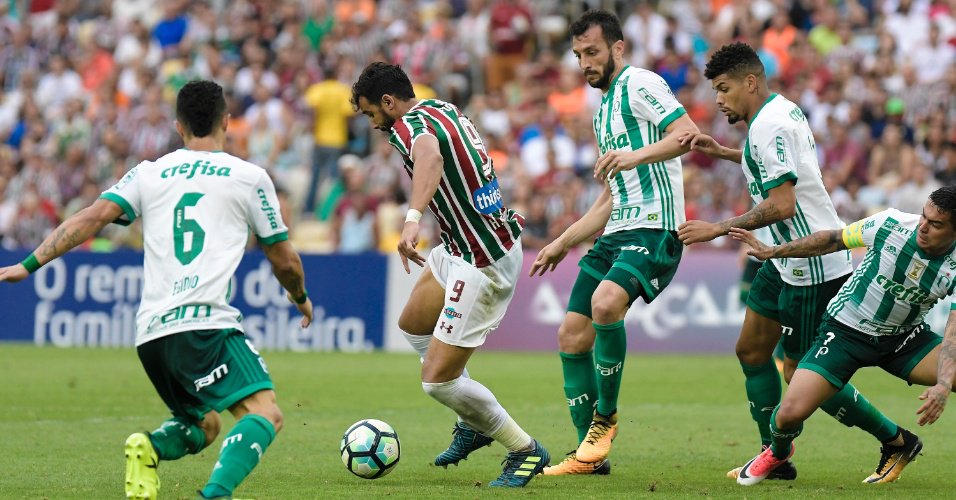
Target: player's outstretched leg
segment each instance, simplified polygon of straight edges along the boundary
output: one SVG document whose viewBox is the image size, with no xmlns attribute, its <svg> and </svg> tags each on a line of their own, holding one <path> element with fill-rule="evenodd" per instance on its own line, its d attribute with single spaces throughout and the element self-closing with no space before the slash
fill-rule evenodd
<svg viewBox="0 0 956 500">
<path fill-rule="evenodd" d="M 141 500 L 156 500 L 160 486 L 160 482 L 157 472 L 159 459 L 147 432 L 130 434 L 125 443 L 125 456 L 126 460 L 125 487 L 126 498 Z"/>
<path fill-rule="evenodd" d="M 541 473 L 550 462 L 550 456 L 547 450 L 536 440 L 532 440 L 532 449 L 525 451 L 510 451 L 504 461 L 502 474 L 495 480 L 489 483 L 489 487 L 524 487 L 537 474 Z"/>
<path fill-rule="evenodd" d="M 881 459 L 874 473 L 862 481 L 870 484 L 895 482 L 901 475 L 903 470 L 910 462 L 914 461 L 924 446 L 918 436 L 900 427 L 899 432 L 903 439 L 903 446 L 893 446 L 886 444 L 881 448 Z"/>
<path fill-rule="evenodd" d="M 451 443 L 448 448 L 437 456 L 434 461 L 434 465 L 446 467 L 451 464 L 458 465 L 459 461 L 465 460 L 470 453 L 483 447 L 490 446 L 494 440 L 490 437 L 482 434 L 472 429 L 462 422 L 456 422 L 452 432 L 453 437 Z"/>
<path fill-rule="evenodd" d="M 555 476 L 560 475 L 585 475 L 589 474 L 598 475 L 607 475 L 611 473 L 611 462 L 609 458 L 603 460 L 598 462 L 584 462 L 577 459 L 576 449 L 567 454 L 566 458 L 561 462 L 553 466 L 546 467 L 543 471 L 543 475 Z"/>
</svg>

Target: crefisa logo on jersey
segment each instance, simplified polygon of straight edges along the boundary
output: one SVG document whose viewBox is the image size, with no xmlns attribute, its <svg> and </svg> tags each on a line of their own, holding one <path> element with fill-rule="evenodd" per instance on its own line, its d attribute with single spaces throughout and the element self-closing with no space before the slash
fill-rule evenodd
<svg viewBox="0 0 956 500">
<path fill-rule="evenodd" d="M 500 211 L 503 207 L 502 198 L 499 185 L 497 179 L 495 179 L 477 190 L 473 192 L 473 198 L 474 204 L 478 212 L 487 215 Z"/>
<path fill-rule="evenodd" d="M 258 189 L 257 193 L 259 198 L 261 202 L 261 209 L 266 216 L 270 224 L 271 229 L 278 229 L 278 224 L 276 218 L 276 211 L 269 202 L 265 192 L 263 189 Z"/>
</svg>

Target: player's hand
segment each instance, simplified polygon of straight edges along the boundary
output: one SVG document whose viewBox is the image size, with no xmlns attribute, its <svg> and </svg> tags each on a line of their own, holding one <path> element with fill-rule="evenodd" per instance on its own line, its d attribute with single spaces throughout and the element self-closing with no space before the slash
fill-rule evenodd
<svg viewBox="0 0 956 500">
<path fill-rule="evenodd" d="M 681 146 L 689 147 L 691 151 L 700 152 L 712 157 L 718 157 L 721 150 L 720 144 L 712 137 L 708 135 L 700 133 L 687 132 L 678 138 Z"/>
<path fill-rule="evenodd" d="M 308 327 L 312 322 L 314 313 L 313 310 L 313 304 L 310 298 L 306 298 L 305 302 L 301 304 L 296 303 L 291 294 L 287 292 L 287 297 L 289 301 L 295 305 L 298 310 L 303 316 L 300 326 L 304 328 Z"/>
<path fill-rule="evenodd" d="M 29 273 L 22 264 L 16 264 L 16 265 L 0 268 L 0 282 L 6 281 L 13 282 L 18 282 L 28 277 Z"/>
<path fill-rule="evenodd" d="M 721 229 L 718 224 L 697 220 L 690 220 L 679 226 L 678 231 L 678 236 L 681 241 L 686 247 L 694 243 L 710 241 L 723 234 Z"/>
<path fill-rule="evenodd" d="M 403 265 L 407 274 L 410 274 L 409 259 L 420 267 L 424 267 L 425 258 L 417 252 L 417 246 L 419 242 L 419 235 L 420 225 L 416 222 L 406 222 L 398 246 L 398 250 L 401 256 Z"/>
<path fill-rule="evenodd" d="M 767 245 L 763 243 L 751 232 L 745 229 L 739 228 L 731 228 L 728 234 L 736 240 L 741 242 L 751 247 L 746 253 L 762 261 L 768 260 L 773 257 L 773 247 Z"/>
<path fill-rule="evenodd" d="M 638 166 L 638 160 L 635 156 L 636 151 L 610 150 L 600 157 L 597 161 L 594 168 L 594 178 L 598 180 L 602 180 L 613 177 L 622 171 L 634 169 Z"/>
<path fill-rule="evenodd" d="M 540 250 L 528 274 L 532 277 L 536 275 L 543 276 L 546 272 L 553 271 L 556 267 L 563 259 L 567 254 L 569 250 L 562 244 L 555 240 Z"/>
<path fill-rule="evenodd" d="M 918 398 L 925 401 L 917 411 L 916 414 L 921 415 L 918 421 L 918 425 L 933 424 L 940 417 L 944 410 L 947 399 L 951 390 L 943 385 L 939 384 L 927 388 Z"/>
</svg>

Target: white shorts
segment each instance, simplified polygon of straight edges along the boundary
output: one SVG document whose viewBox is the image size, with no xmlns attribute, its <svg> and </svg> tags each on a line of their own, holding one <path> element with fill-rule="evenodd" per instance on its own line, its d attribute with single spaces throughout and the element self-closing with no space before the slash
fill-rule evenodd
<svg viewBox="0 0 956 500">
<path fill-rule="evenodd" d="M 522 265 L 523 253 L 519 240 L 504 257 L 489 266 L 478 268 L 462 259 L 447 252 L 443 246 L 434 248 L 430 253 L 427 260 L 431 272 L 445 290 L 444 306 L 433 333 L 434 337 L 447 344 L 471 349 L 482 345 L 487 335 L 499 325 L 513 296 Z"/>
</svg>

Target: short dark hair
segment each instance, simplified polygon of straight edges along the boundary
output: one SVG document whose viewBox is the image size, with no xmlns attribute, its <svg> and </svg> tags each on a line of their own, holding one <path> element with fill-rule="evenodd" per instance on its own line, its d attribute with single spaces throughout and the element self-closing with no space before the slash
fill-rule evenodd
<svg viewBox="0 0 956 500">
<path fill-rule="evenodd" d="M 707 79 L 712 80 L 717 77 L 725 74 L 737 77 L 741 77 L 751 73 L 759 77 L 764 75 L 764 67 L 757 54 L 751 46 L 741 42 L 736 42 L 724 45 L 717 50 L 706 64 L 704 75 Z"/>
<path fill-rule="evenodd" d="M 602 31 L 603 37 L 609 46 L 624 39 L 619 18 L 613 13 L 603 10 L 590 10 L 585 12 L 570 26 L 569 31 L 573 38 L 583 35 L 591 26 L 600 26 Z"/>
<path fill-rule="evenodd" d="M 950 216 L 950 222 L 953 227 L 956 227 L 956 186 L 951 185 L 939 188 L 930 194 L 929 199 L 941 211 L 948 212 Z"/>
<path fill-rule="evenodd" d="M 226 105 L 222 87 L 213 81 L 203 80 L 195 80 L 186 83 L 178 93 L 176 105 L 176 117 L 180 124 L 194 137 L 205 137 L 211 134 L 215 126 L 220 125 L 225 117 Z"/>
<path fill-rule="evenodd" d="M 366 67 L 352 87 L 351 103 L 357 110 L 360 96 L 365 98 L 371 103 L 378 104 L 384 95 L 388 94 L 402 100 L 408 100 L 415 97 L 412 85 L 406 73 L 397 65 L 388 64 L 383 62 L 373 62 Z"/>
</svg>

